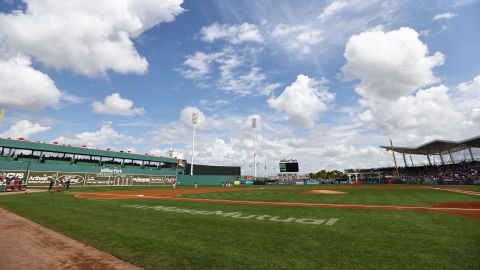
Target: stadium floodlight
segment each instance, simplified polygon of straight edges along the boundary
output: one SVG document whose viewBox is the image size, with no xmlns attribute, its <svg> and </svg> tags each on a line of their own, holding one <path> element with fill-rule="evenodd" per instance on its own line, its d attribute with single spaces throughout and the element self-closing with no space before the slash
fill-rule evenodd
<svg viewBox="0 0 480 270">
<path fill-rule="evenodd" d="M 2 109 L 0 112 L 0 124 L 1 124 L 4 118 L 5 114 L 5 109 Z"/>
<path fill-rule="evenodd" d="M 193 175 L 194 159 L 195 140 L 195 128 L 198 123 L 198 113 L 193 112 L 192 115 L 192 120 L 191 122 L 193 126 L 193 130 L 192 147 L 191 165 L 190 175 Z"/>
<path fill-rule="evenodd" d="M 256 160 L 256 149 L 255 134 L 255 130 L 257 126 L 257 119 L 256 117 L 252 117 L 251 120 L 251 126 L 253 133 L 253 164 L 254 176 L 254 180 L 256 180 L 256 173 L 257 169 Z"/>
</svg>

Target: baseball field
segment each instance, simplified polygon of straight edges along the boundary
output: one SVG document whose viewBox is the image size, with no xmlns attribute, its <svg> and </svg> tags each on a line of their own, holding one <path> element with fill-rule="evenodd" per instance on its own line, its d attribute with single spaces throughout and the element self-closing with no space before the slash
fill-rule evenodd
<svg viewBox="0 0 480 270">
<path fill-rule="evenodd" d="M 197 189 L 180 187 L 174 190 L 170 187 L 112 187 L 74 188 L 68 193 L 39 192 L 12 196 L 0 196 L 0 207 L 145 269 L 480 269 L 480 187 L 466 186 L 372 185 L 320 185 L 295 187 L 255 186 L 245 188 L 201 187 Z"/>
</svg>

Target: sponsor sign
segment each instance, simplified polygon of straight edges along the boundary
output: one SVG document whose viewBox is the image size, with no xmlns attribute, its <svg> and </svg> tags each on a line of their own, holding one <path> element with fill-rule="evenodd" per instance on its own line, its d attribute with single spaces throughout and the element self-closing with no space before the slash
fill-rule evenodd
<svg viewBox="0 0 480 270">
<path fill-rule="evenodd" d="M 55 179 L 57 178 L 57 172 L 47 171 L 49 172 L 44 172 L 30 171 L 28 175 L 27 184 L 27 185 L 31 186 L 36 185 L 47 186 L 52 178 Z"/>
<path fill-rule="evenodd" d="M 9 180 L 9 179 L 13 179 L 17 178 L 20 180 L 25 180 L 27 174 L 26 171 L 12 171 L 6 170 L 2 171 L 0 177 L 4 177 Z"/>
<path fill-rule="evenodd" d="M 29 171 L 27 180 L 27 171 L 22 171 L 6 170 L 0 171 L 0 177 L 4 177 L 8 180 L 17 178 L 20 180 L 24 181 L 28 180 L 27 184 L 35 186 L 48 186 L 50 181 L 52 178 L 57 181 L 65 181 L 70 180 L 70 184 L 79 186 L 82 185 L 172 185 L 177 179 L 175 175 L 128 175 L 119 173 L 121 170 L 105 168 L 99 173 L 66 172 L 46 171 Z"/>
<path fill-rule="evenodd" d="M 131 175 L 132 181 L 132 185 L 149 185 L 150 181 L 150 176 L 148 175 Z"/>
<path fill-rule="evenodd" d="M 253 181 L 247 181 L 249 180 L 245 181 L 245 184 L 248 185 L 252 185 L 253 183 Z"/>
<path fill-rule="evenodd" d="M 247 214 L 240 212 L 228 212 L 218 211 L 200 210 L 186 209 L 175 207 L 161 206 L 133 205 L 123 205 L 123 207 L 146 210 L 151 210 L 167 212 L 171 212 L 203 216 L 217 216 L 221 217 L 246 220 L 247 219 L 278 223 L 294 223 L 306 225 L 318 225 L 331 226 L 335 224 L 339 220 L 336 218 L 324 218 L 320 219 L 306 218 L 296 218 L 292 217 L 284 218 L 279 216 L 267 215 L 253 215 Z"/>
<path fill-rule="evenodd" d="M 85 173 L 65 173 L 59 172 L 57 176 L 58 181 L 62 181 L 67 182 L 65 181 L 70 180 L 70 185 L 83 185 L 85 181 Z"/>
<path fill-rule="evenodd" d="M 114 181 L 114 176 L 110 174 L 98 173 L 87 173 L 85 177 L 86 183 L 86 185 L 112 185 Z"/>
<path fill-rule="evenodd" d="M 319 183 L 319 181 L 307 181 L 306 184 L 309 185 L 318 185 Z"/>
<path fill-rule="evenodd" d="M 122 174 L 122 170 L 121 169 L 109 168 L 101 168 L 100 173 L 116 174 Z"/>
<path fill-rule="evenodd" d="M 304 182 L 302 181 L 297 181 L 296 180 L 295 185 L 304 185 Z"/>
<path fill-rule="evenodd" d="M 236 180 L 235 182 L 234 180 L 234 185 L 240 185 L 240 181 Z"/>
<path fill-rule="evenodd" d="M 153 185 L 172 185 L 176 180 L 176 176 L 164 176 L 154 175 L 150 175 L 150 184 Z"/>
</svg>

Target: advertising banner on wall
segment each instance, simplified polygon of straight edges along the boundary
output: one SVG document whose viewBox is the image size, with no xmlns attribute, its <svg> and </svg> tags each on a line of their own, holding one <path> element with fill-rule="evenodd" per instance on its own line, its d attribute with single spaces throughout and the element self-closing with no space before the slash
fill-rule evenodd
<svg viewBox="0 0 480 270">
<path fill-rule="evenodd" d="M 22 181 L 25 180 L 25 179 L 27 175 L 26 171 L 20 171 L 6 170 L 2 170 L 4 171 L 0 171 L 0 177 L 4 177 L 8 180 L 14 179 L 17 178 Z"/>
<path fill-rule="evenodd" d="M 59 172 L 57 176 L 58 181 L 62 181 L 65 182 L 68 180 L 70 180 L 70 185 L 84 185 L 85 179 L 85 173 L 67 173 Z"/>
<path fill-rule="evenodd" d="M 149 185 L 150 181 L 150 176 L 148 175 L 131 175 L 132 181 L 132 185 Z"/>
<path fill-rule="evenodd" d="M 309 185 L 318 185 L 319 183 L 319 181 L 307 181 L 306 184 Z"/>
<path fill-rule="evenodd" d="M 29 186 L 39 185 L 42 186 L 48 186 L 51 179 L 56 179 L 57 177 L 57 172 L 48 171 L 46 172 L 30 171 L 28 175 L 27 184 Z"/>
<path fill-rule="evenodd" d="M 173 184 L 174 181 L 176 181 L 176 176 L 164 176 L 154 175 L 150 175 L 150 184 L 153 185 L 169 185 Z"/>
<path fill-rule="evenodd" d="M 85 179 L 86 181 L 86 185 L 113 185 L 114 175 L 102 173 L 87 173 Z"/>
<path fill-rule="evenodd" d="M 4 170 L 0 172 L 0 177 L 4 177 L 8 180 L 18 178 L 19 180 L 26 181 L 28 175 L 28 180 L 27 185 L 36 186 L 48 186 L 50 181 L 52 178 L 57 181 L 65 181 L 70 180 L 70 185 L 78 186 L 87 185 L 119 185 L 123 186 L 128 185 L 142 185 L 146 186 L 151 185 L 172 185 L 178 178 L 174 175 L 153 175 L 135 174 L 135 175 L 119 173 L 107 173 L 103 172 L 97 173 L 67 172 L 45 171 L 28 171 Z"/>
</svg>

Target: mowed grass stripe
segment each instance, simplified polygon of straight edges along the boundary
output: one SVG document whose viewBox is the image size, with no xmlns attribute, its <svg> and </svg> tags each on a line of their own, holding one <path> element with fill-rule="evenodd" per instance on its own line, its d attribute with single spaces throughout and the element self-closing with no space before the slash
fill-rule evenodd
<svg viewBox="0 0 480 270">
<path fill-rule="evenodd" d="M 314 208 L 219 204 L 145 199 L 139 200 L 89 200 L 77 199 L 67 194 L 36 194 L 22 196 L 3 196 L 0 200 L 0 206 L 14 211 L 33 220 L 148 269 L 344 269 L 476 269 L 479 262 L 477 254 L 480 240 L 479 220 L 453 216 L 443 213 L 356 210 L 352 209 L 322 209 Z M 257 215 L 268 214 L 283 217 L 312 218 L 339 218 L 334 226 L 316 226 L 293 223 L 276 223 L 264 221 L 231 219 L 218 216 L 200 216 L 181 213 L 125 208 L 126 204 L 173 206 L 186 209 L 234 211 Z M 276 191 L 277 196 L 283 196 L 282 192 Z"/>
<path fill-rule="evenodd" d="M 339 189 L 337 190 L 347 192 L 347 194 L 337 194 L 333 195 L 325 194 L 304 194 L 304 192 L 312 189 L 288 189 L 282 190 L 274 189 L 252 190 L 245 190 L 239 189 L 233 192 L 222 192 L 194 194 L 184 194 L 183 197 L 196 198 L 234 200 L 243 200 L 285 202 L 329 203 L 338 204 L 358 204 L 381 205 L 408 206 L 429 206 L 437 203 L 450 202 L 475 201 L 480 201 L 480 197 L 466 194 L 456 193 L 439 190 L 426 189 L 412 190 L 371 190 L 365 189 L 353 190 L 345 190 Z M 335 187 L 323 189 L 336 190 Z"/>
</svg>

